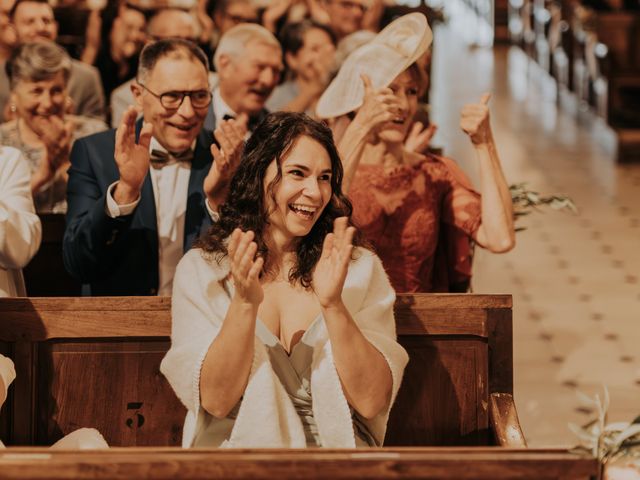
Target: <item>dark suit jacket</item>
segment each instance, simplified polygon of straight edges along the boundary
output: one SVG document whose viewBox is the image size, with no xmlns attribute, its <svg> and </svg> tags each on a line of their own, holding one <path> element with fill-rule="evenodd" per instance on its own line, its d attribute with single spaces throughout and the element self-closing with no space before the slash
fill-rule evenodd
<svg viewBox="0 0 640 480">
<path fill-rule="evenodd" d="M 116 218 L 109 217 L 106 212 L 106 189 L 120 177 L 114 159 L 115 129 L 76 140 L 72 149 L 67 192 L 68 200 L 67 225 L 63 242 L 63 256 L 65 266 L 69 273 L 84 283 L 83 292 L 92 295 L 157 295 L 159 280 L 158 264 L 159 260 L 157 226 L 155 204 L 150 175 L 145 178 L 141 194 L 141 199 L 133 214 Z M 206 209 L 203 182 L 213 161 L 209 149 L 212 139 L 212 133 L 203 129 L 197 139 L 189 182 L 184 235 L 184 247 L 185 253 L 197 238 L 211 225 L 211 219 Z"/>
</svg>

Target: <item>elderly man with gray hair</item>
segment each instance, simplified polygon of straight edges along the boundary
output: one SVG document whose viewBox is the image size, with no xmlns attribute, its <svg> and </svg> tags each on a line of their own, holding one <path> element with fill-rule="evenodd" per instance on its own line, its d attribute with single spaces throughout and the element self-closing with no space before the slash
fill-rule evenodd
<svg viewBox="0 0 640 480">
<path fill-rule="evenodd" d="M 265 103 L 278 83 L 283 68 L 281 47 L 275 36 L 262 26 L 247 23 L 237 25 L 226 32 L 220 40 L 214 56 L 214 63 L 218 76 L 218 84 L 213 91 L 212 105 L 204 125 L 206 129 L 214 130 L 223 119 L 234 118 L 240 123 L 246 122 L 249 133 L 260 122 L 268 112 L 265 108 Z"/>
</svg>

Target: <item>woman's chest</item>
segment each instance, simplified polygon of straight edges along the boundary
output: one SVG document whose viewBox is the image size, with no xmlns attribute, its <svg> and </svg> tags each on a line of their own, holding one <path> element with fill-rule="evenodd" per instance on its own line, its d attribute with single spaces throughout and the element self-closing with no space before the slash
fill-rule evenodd
<svg viewBox="0 0 640 480">
<path fill-rule="evenodd" d="M 277 337 L 288 352 L 297 343 L 321 312 L 320 306 L 315 294 L 300 287 L 293 287 L 287 282 L 275 282 L 263 285 L 264 299 L 258 310 L 258 316 L 268 329 Z"/>
</svg>

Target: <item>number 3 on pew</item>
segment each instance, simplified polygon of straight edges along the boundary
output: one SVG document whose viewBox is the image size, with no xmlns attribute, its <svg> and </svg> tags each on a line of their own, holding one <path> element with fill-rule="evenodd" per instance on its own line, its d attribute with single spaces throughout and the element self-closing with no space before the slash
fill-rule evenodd
<svg viewBox="0 0 640 480">
<path fill-rule="evenodd" d="M 127 405 L 127 410 L 134 410 L 136 411 L 134 415 L 137 420 L 137 425 L 134 427 L 134 418 L 131 417 L 127 418 L 126 423 L 127 427 L 131 428 L 140 428 L 144 425 L 145 419 L 143 415 L 138 411 L 142 406 L 144 402 L 129 402 Z"/>
</svg>

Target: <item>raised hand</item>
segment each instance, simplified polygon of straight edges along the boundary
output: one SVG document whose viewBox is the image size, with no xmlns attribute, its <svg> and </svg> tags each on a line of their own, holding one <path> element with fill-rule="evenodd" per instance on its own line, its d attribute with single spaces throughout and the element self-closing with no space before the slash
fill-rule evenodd
<svg viewBox="0 0 640 480">
<path fill-rule="evenodd" d="M 358 123 L 368 131 L 371 132 L 380 125 L 392 120 L 399 109 L 398 101 L 392 90 L 387 87 L 376 90 L 374 89 L 370 79 L 366 74 L 362 74 L 361 77 L 364 88 L 363 104 L 359 109 L 354 119 L 354 123 Z"/>
<path fill-rule="evenodd" d="M 407 151 L 418 153 L 425 153 L 429 146 L 431 140 L 435 134 L 437 127 L 435 124 L 431 123 L 426 127 L 420 122 L 415 122 L 412 126 L 404 142 L 404 146 Z"/>
<path fill-rule="evenodd" d="M 248 118 L 245 114 L 240 114 L 237 119 L 223 120 L 217 127 L 214 133 L 216 139 L 220 146 L 219 148 L 215 143 L 211 145 L 211 153 L 214 160 L 206 177 L 203 184 L 203 189 L 212 208 L 216 209 L 218 205 L 224 202 L 230 181 L 239 165 L 244 147 L 244 138 L 246 134 Z"/>
<path fill-rule="evenodd" d="M 460 125 L 462 129 L 470 138 L 473 144 L 477 145 L 489 143 L 492 139 L 492 134 L 490 124 L 488 103 L 490 98 L 490 93 L 484 93 L 478 103 L 465 105 L 462 110 L 461 115 Z"/>
<path fill-rule="evenodd" d="M 32 124 L 33 129 L 38 135 L 43 144 L 51 161 L 58 160 L 58 157 L 68 158 L 72 141 L 75 122 L 69 118 L 64 119 L 61 115 L 51 115 L 47 117 L 33 117 Z"/>
<path fill-rule="evenodd" d="M 263 301 L 264 295 L 262 287 L 259 280 L 259 276 L 263 266 L 264 261 L 262 257 L 256 258 L 257 245 L 254 241 L 254 232 L 250 231 L 244 232 L 237 227 L 232 234 L 228 246 L 228 254 L 231 264 L 231 268 L 230 272 L 235 286 L 235 295 L 240 302 L 257 307 Z"/>
<path fill-rule="evenodd" d="M 280 18 L 287 13 L 293 2 L 292 0 L 273 0 L 270 1 L 262 16 L 262 22 L 265 27 L 273 33 L 276 33 L 276 25 Z"/>
<path fill-rule="evenodd" d="M 305 3 L 309 12 L 310 17 L 317 22 L 324 25 L 328 25 L 332 22 L 329 14 L 324 7 L 323 3 L 318 0 L 305 0 Z"/>
<path fill-rule="evenodd" d="M 352 243 L 356 228 L 348 226 L 348 217 L 338 217 L 334 223 L 334 231 L 326 236 L 323 245 L 321 256 L 314 270 L 312 281 L 313 289 L 322 307 L 325 308 L 340 305 L 342 292 L 350 260 L 353 247 Z"/>
<path fill-rule="evenodd" d="M 149 147 L 154 127 L 149 123 L 144 123 L 140 132 L 137 144 L 135 136 L 135 124 L 138 113 L 134 106 L 130 106 L 124 113 L 120 124 L 116 132 L 114 157 L 120 175 L 120 179 L 114 194 L 114 200 L 119 204 L 133 203 L 139 196 L 145 177 L 149 171 L 150 160 Z"/>
</svg>

